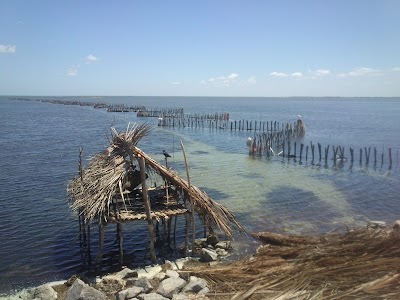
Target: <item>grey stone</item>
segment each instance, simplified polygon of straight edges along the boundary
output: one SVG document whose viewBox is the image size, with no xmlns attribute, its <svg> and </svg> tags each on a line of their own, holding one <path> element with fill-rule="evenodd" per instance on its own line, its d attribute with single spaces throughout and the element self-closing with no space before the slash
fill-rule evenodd
<svg viewBox="0 0 400 300">
<path fill-rule="evenodd" d="M 231 248 L 231 242 L 229 241 L 222 241 L 218 242 L 215 246 L 215 248 L 220 248 L 226 250 L 232 249 Z"/>
<path fill-rule="evenodd" d="M 129 288 L 125 290 L 118 292 L 117 296 L 117 300 L 122 300 L 131 299 L 135 297 L 141 293 L 143 293 L 143 288 L 134 286 L 134 287 Z"/>
<path fill-rule="evenodd" d="M 209 250 L 205 248 L 202 248 L 201 250 L 200 257 L 200 261 L 205 262 L 209 262 L 216 261 L 218 257 L 218 255 L 215 251 Z"/>
<path fill-rule="evenodd" d="M 72 285 L 68 290 L 65 300 L 74 300 L 78 299 L 81 293 L 81 292 L 86 284 L 81 280 L 80 279 L 76 279 Z"/>
<path fill-rule="evenodd" d="M 159 286 L 157 290 L 157 294 L 158 293 L 165 297 L 172 298 L 173 294 L 178 294 L 181 290 L 187 283 L 186 281 L 179 277 L 180 278 L 169 278 L 162 281 Z"/>
<path fill-rule="evenodd" d="M 116 274 L 119 277 L 123 279 L 138 277 L 138 272 L 134 270 L 132 270 L 128 268 L 124 268 Z"/>
<path fill-rule="evenodd" d="M 142 288 L 143 292 L 146 293 L 152 289 L 153 289 L 153 287 L 149 281 L 150 280 L 146 277 L 140 277 L 142 278 L 134 279 L 129 279 L 126 281 L 126 285 L 127 287 L 131 287 L 133 286 Z"/>
<path fill-rule="evenodd" d="M 28 291 L 29 297 L 29 298 L 33 299 L 42 300 L 56 300 L 58 296 L 57 292 L 50 286 L 45 284 L 45 285 L 40 286 L 35 288 L 33 288 Z"/>
<path fill-rule="evenodd" d="M 229 254 L 226 250 L 219 248 L 216 250 L 216 253 L 220 256 L 227 256 Z"/>
<path fill-rule="evenodd" d="M 385 228 L 386 226 L 386 222 L 382 221 L 370 221 L 368 222 L 368 226 L 370 226 L 372 228 L 376 229 L 381 228 Z"/>
<path fill-rule="evenodd" d="M 160 281 L 164 280 L 166 276 L 166 273 L 162 272 L 161 272 L 157 274 L 152 278 L 159 281 Z"/>
<path fill-rule="evenodd" d="M 188 292 L 197 293 L 203 289 L 207 286 L 207 282 L 204 279 L 193 276 L 191 276 L 188 284 L 184 287 L 182 291 L 184 292 Z"/>
<path fill-rule="evenodd" d="M 106 300 L 108 299 L 106 295 L 98 290 L 94 289 L 94 288 L 87 285 L 82 281 L 80 279 L 76 279 L 72 286 L 69 289 L 65 300 L 78 300 L 76 299 L 83 300 Z"/>
<path fill-rule="evenodd" d="M 137 298 L 141 300 L 169 300 L 169 298 L 166 298 L 159 294 L 155 293 L 150 293 L 148 294 L 139 294 Z"/>
<path fill-rule="evenodd" d="M 205 287 L 196 294 L 198 295 L 204 295 L 210 292 L 210 289 L 207 287 Z"/>
<path fill-rule="evenodd" d="M 172 278 L 178 278 L 179 276 L 178 272 L 177 272 L 173 270 L 167 270 L 165 273 L 167 277 Z"/>
<path fill-rule="evenodd" d="M 180 294 L 174 294 L 172 298 L 172 300 L 190 300 L 190 299 L 187 295 L 183 293 L 178 293 Z"/>
</svg>

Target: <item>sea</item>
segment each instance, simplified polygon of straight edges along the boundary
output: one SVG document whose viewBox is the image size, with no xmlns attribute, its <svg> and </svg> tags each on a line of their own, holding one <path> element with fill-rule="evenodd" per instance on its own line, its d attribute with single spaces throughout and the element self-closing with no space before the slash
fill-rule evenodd
<svg viewBox="0 0 400 300">
<path fill-rule="evenodd" d="M 163 149 L 170 153 L 169 166 L 186 179 L 185 167 L 180 142 L 184 144 L 188 161 L 191 183 L 206 191 L 213 199 L 229 208 L 249 232 L 270 231 L 281 233 L 314 235 L 367 225 L 371 221 L 383 221 L 389 224 L 400 218 L 400 166 L 399 161 L 400 139 L 400 98 L 370 98 L 294 97 L 284 98 L 200 97 L 23 97 L 32 100 L 51 100 L 101 102 L 131 106 L 142 105 L 149 109 L 170 108 L 183 108 L 186 114 L 229 113 L 231 120 L 294 122 L 300 117 L 306 125 L 306 136 L 296 141 L 298 145 L 322 144 L 322 148 L 335 145 L 344 147 L 346 160 L 335 163 L 330 152 L 328 161 L 319 163 L 310 159 L 289 159 L 279 156 L 251 155 L 246 145 L 247 138 L 254 136 L 254 132 L 215 128 L 157 127 L 157 118 L 137 117 L 135 112 L 112 112 L 87 106 L 54 104 L 42 101 L 23 101 L 0 95 L 0 295 L 5 295 L 46 282 L 67 279 L 75 273 L 94 272 L 82 252 L 78 218 L 70 208 L 67 185 L 78 173 L 79 150 L 82 146 L 84 166 L 96 154 L 107 147 L 112 126 L 122 132 L 130 124 L 145 122 L 152 126 L 151 133 L 140 141 L 139 147 L 155 159 L 164 164 Z M 145 221 L 124 225 L 124 246 L 126 266 L 138 266 L 149 263 L 147 231 Z M 235 233 L 233 259 L 253 253 L 259 244 L 252 238 Z M 108 226 L 105 239 L 104 258 L 112 267 L 118 260 L 115 227 Z M 359 149 L 377 149 L 378 162 L 366 164 L 364 156 L 359 163 Z M 92 257 L 96 255 L 98 231 L 94 224 L 91 231 Z M 163 248 L 158 250 L 159 259 L 182 255 L 178 250 L 167 251 Z M 177 246 L 184 240 L 184 228 L 178 223 Z M 349 162 L 349 147 L 354 149 L 354 163 Z M 198 226 L 197 237 L 203 237 L 203 226 Z M 392 154 L 392 165 L 389 167 L 389 147 Z"/>
</svg>

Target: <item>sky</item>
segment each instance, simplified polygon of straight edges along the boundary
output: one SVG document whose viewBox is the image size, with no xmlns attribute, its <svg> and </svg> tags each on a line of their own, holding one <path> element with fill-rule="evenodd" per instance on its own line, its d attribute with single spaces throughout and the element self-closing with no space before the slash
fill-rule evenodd
<svg viewBox="0 0 400 300">
<path fill-rule="evenodd" d="M 338 0 L 332 1 L 312 0 L 260 0 L 146 1 L 108 1 L 0 0 L 0 95 L 35 95 L 176 96 L 232 96 L 245 97 L 335 96 L 400 97 L 400 0 Z"/>
</svg>

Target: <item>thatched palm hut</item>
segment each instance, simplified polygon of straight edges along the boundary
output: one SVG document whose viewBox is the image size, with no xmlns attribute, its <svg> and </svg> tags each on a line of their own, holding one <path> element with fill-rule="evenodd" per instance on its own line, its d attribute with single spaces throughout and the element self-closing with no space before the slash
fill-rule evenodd
<svg viewBox="0 0 400 300">
<path fill-rule="evenodd" d="M 154 247 L 153 220 L 168 220 L 179 215 L 186 216 L 187 235 L 185 248 L 187 251 L 189 218 L 191 215 L 193 224 L 194 211 L 211 228 L 218 229 L 228 236 L 233 235 L 232 225 L 240 231 L 244 231 L 244 229 L 229 210 L 220 204 L 212 200 L 207 194 L 156 161 L 137 147 L 138 142 L 145 136 L 149 134 L 151 128 L 146 124 L 139 125 L 127 126 L 126 132 L 118 132 L 113 127 L 109 146 L 102 152 L 94 156 L 84 170 L 80 167 L 80 173 L 67 187 L 72 200 L 71 209 L 78 213 L 83 222 L 83 228 L 94 223 L 99 224 L 99 251 L 97 259 L 101 259 L 102 244 L 104 237 L 104 226 L 110 223 L 117 223 L 120 240 L 120 251 L 122 263 L 122 223 L 130 221 L 147 220 L 151 243 L 150 250 L 154 261 Z M 146 174 L 151 172 L 161 177 L 166 184 L 162 187 L 148 188 L 146 184 Z"/>
</svg>

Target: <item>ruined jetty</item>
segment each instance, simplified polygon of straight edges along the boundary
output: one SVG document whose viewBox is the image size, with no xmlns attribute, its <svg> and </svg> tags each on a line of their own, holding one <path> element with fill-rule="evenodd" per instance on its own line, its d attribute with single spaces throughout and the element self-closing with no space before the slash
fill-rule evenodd
<svg viewBox="0 0 400 300">
<path fill-rule="evenodd" d="M 146 124 L 130 126 L 123 132 L 119 132 L 113 127 L 109 146 L 102 152 L 93 157 L 86 168 L 83 168 L 81 157 L 79 165 L 79 174 L 69 183 L 68 190 L 71 200 L 70 208 L 79 215 L 80 230 L 89 246 L 87 250 L 90 258 L 90 235 L 91 225 L 97 225 L 99 234 L 98 244 L 98 251 L 95 262 L 101 263 L 105 230 L 105 226 L 116 225 L 119 242 L 120 263 L 123 264 L 123 241 L 122 232 L 124 222 L 143 221 L 147 222 L 147 226 L 150 245 L 150 257 L 154 263 L 156 258 L 154 247 L 155 241 L 154 222 L 162 221 L 168 223 L 168 240 L 171 233 L 175 235 L 177 221 L 174 222 L 174 227 L 172 232 L 172 220 L 181 216 L 185 218 L 186 236 L 184 250 L 185 256 L 188 252 L 190 229 L 192 233 L 192 249 L 195 241 L 195 213 L 211 233 L 218 231 L 232 238 L 234 228 L 240 232 L 245 232 L 244 228 L 227 208 L 210 198 L 206 193 L 190 183 L 188 166 L 186 162 L 187 181 L 143 152 L 137 145 L 142 138 L 150 133 L 151 127 Z M 163 182 L 159 185 L 150 186 L 149 182 Z M 186 161 L 186 155 L 182 144 L 183 153 Z"/>
</svg>

